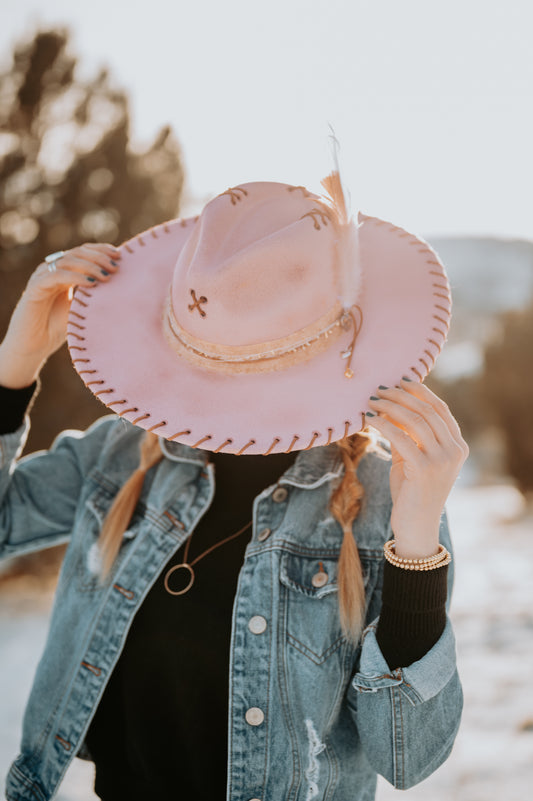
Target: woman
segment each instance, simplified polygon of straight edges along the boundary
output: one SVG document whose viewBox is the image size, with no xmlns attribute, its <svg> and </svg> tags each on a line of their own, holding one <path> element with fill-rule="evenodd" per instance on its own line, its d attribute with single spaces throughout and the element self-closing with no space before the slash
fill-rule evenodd
<svg viewBox="0 0 533 801">
<path fill-rule="evenodd" d="M 469 450 L 448 407 L 423 384 L 419 354 L 438 355 L 450 316 L 449 290 L 442 265 L 424 242 L 376 218 L 348 219 L 337 172 L 324 180 L 328 203 L 302 187 L 263 182 L 243 184 L 217 196 L 195 220 L 176 220 L 157 227 L 119 247 L 90 243 L 51 256 L 37 268 L 15 310 L 0 352 L 3 413 L 0 534 L 5 557 L 69 541 L 59 580 L 48 640 L 26 711 L 21 752 L 7 778 L 8 801 L 52 797 L 74 755 L 96 762 L 95 791 L 104 801 L 166 796 L 254 801 L 374 798 L 378 772 L 400 789 L 421 781 L 447 758 L 458 730 L 462 705 L 452 629 L 445 610 L 452 582 L 450 544 L 444 504 Z M 16 461 L 30 422 L 24 416 L 44 362 L 67 337 L 74 364 L 87 385 L 115 414 L 100 419 L 85 432 L 63 432 L 49 450 Z"/>
</svg>

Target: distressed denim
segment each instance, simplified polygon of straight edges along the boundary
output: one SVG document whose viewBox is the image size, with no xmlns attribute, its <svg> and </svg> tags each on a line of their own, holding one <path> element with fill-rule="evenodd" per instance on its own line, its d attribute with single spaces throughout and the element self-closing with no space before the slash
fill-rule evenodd
<svg viewBox="0 0 533 801">
<path fill-rule="evenodd" d="M 362 642 L 352 647 L 343 635 L 339 624 L 337 570 L 343 531 L 327 510 L 331 493 L 338 484 L 343 468 L 336 444 L 303 451 L 279 480 L 287 495 L 268 487 L 254 500 L 253 528 L 239 576 L 233 609 L 230 660 L 228 735 L 228 780 L 226 801 L 369 801 L 374 798 L 377 773 L 402 790 L 424 779 L 444 761 L 452 748 L 462 712 L 462 690 L 456 667 L 454 634 L 448 617 L 442 636 L 422 659 L 390 671 L 374 636 L 380 610 L 384 542 L 391 537 L 390 455 L 371 451 L 363 457 L 357 473 L 366 490 L 362 509 L 352 528 L 362 561 L 366 591 L 366 622 Z M 7 774 L 7 801 L 45 801 L 53 797 L 74 756 L 88 757 L 83 743 L 92 717 L 122 649 L 134 615 L 167 561 L 188 537 L 214 497 L 214 475 L 203 451 L 162 440 L 165 458 L 148 472 L 140 499 L 122 543 L 109 583 L 99 584 L 97 540 L 104 517 L 118 489 L 138 464 L 141 430 L 116 416 L 104 416 L 85 432 L 64 431 L 49 449 L 17 460 L 29 428 L 28 418 L 18 431 L 0 437 L 0 555 L 5 558 L 68 542 L 52 611 L 48 637 L 25 712 L 21 750 Z M 440 526 L 441 541 L 451 550 L 445 511 Z M 320 570 L 327 572 L 328 582 L 316 587 L 312 577 Z M 454 578 L 450 569 L 448 603 Z"/>
</svg>

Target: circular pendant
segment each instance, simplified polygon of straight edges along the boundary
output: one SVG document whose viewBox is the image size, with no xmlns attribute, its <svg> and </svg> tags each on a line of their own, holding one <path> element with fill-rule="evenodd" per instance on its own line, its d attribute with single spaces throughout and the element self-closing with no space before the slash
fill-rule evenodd
<svg viewBox="0 0 533 801">
<path fill-rule="evenodd" d="M 185 593 L 189 590 L 192 585 L 194 581 L 195 575 L 192 567 L 187 563 L 183 563 L 174 566 L 168 570 L 165 576 L 164 581 L 164 585 L 167 592 L 172 595 L 180 595 Z M 168 582 L 171 575 L 180 568 L 184 568 L 188 570 L 190 574 L 189 582 L 185 588 L 181 590 L 171 590 L 169 587 Z"/>
</svg>

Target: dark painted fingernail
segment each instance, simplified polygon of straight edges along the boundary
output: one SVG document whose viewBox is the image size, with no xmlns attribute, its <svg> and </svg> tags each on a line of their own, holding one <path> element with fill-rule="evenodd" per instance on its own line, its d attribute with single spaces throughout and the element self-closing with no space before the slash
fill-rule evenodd
<svg viewBox="0 0 533 801">
<path fill-rule="evenodd" d="M 115 266 L 118 266 L 118 262 L 116 262 L 112 260 L 110 260 L 111 264 Z"/>
<path fill-rule="evenodd" d="M 96 282 L 96 278 L 90 276 L 86 278 L 88 279 L 87 280 L 91 282 Z"/>
<path fill-rule="evenodd" d="M 402 380 L 409 382 L 411 382 L 413 381 L 409 378 L 405 376 L 404 377 L 403 375 Z"/>
<path fill-rule="evenodd" d="M 365 417 L 372 417 L 377 416 L 374 413 L 370 412 L 366 412 L 365 415 Z"/>
<path fill-rule="evenodd" d="M 101 273 L 106 276 L 110 275 L 109 274 L 109 272 L 107 270 L 103 269 L 101 269 Z"/>
<path fill-rule="evenodd" d="M 375 396 L 370 396 L 370 399 L 376 401 L 380 400 L 381 399 Z"/>
<path fill-rule="evenodd" d="M 388 389 L 388 387 L 383 385 L 379 385 L 378 389 L 384 390 Z"/>
</svg>

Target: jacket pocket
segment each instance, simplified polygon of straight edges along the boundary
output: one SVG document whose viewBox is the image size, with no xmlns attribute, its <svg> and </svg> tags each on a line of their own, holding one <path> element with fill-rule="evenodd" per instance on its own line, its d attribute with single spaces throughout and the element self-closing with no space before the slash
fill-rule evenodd
<svg viewBox="0 0 533 801">
<path fill-rule="evenodd" d="M 338 556 L 310 556 L 284 552 L 281 557 L 280 568 L 280 580 L 282 587 L 282 597 L 285 607 L 286 641 L 295 649 L 314 663 L 320 665 L 339 649 L 346 641 L 341 629 L 338 607 Z M 368 582 L 368 571 L 363 568 L 365 588 Z"/>
</svg>

